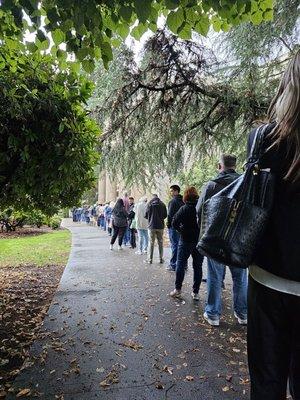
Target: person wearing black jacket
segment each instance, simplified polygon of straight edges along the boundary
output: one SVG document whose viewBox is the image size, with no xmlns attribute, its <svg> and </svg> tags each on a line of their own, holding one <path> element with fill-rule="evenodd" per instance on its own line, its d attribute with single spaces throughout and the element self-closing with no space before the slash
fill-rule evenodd
<svg viewBox="0 0 300 400">
<path fill-rule="evenodd" d="M 153 194 L 153 198 L 149 202 L 146 207 L 145 218 L 148 220 L 149 240 L 148 258 L 146 262 L 152 265 L 153 258 L 155 239 L 157 239 L 159 247 L 159 251 L 160 263 L 162 264 L 164 263 L 163 254 L 163 236 L 165 224 L 164 221 L 167 216 L 167 210 L 165 204 L 158 198 L 157 194 Z"/>
<path fill-rule="evenodd" d="M 186 265 L 190 256 L 192 256 L 193 261 L 194 279 L 192 295 L 194 300 L 199 300 L 199 292 L 202 276 L 202 269 L 203 257 L 196 248 L 200 230 L 197 222 L 196 207 L 197 201 L 199 197 L 197 191 L 194 187 L 190 187 L 185 190 L 183 199 L 184 204 L 173 217 L 172 226 L 180 235 L 177 258 L 176 269 L 176 275 L 175 288 L 169 295 L 173 297 L 180 298 L 182 285 L 184 278 Z"/>
<path fill-rule="evenodd" d="M 178 245 L 180 236 L 178 232 L 173 228 L 172 223 L 174 216 L 177 212 L 184 204 L 182 197 L 180 194 L 180 187 L 177 185 L 173 185 L 170 187 L 170 191 L 172 198 L 168 205 L 168 212 L 167 225 L 172 252 L 170 262 L 167 268 L 170 271 L 175 271 L 176 267 L 177 255 Z"/>
<path fill-rule="evenodd" d="M 124 201 L 120 198 L 119 198 L 116 203 L 112 211 L 112 215 L 113 235 L 110 244 L 110 249 L 113 250 L 113 246 L 118 236 L 118 242 L 119 246 L 118 249 L 121 250 L 122 248 L 122 244 L 124 236 L 126 230 L 128 225 L 127 222 L 128 214 L 126 210 L 124 205 Z"/>
<path fill-rule="evenodd" d="M 255 255 L 253 264 L 250 268 L 248 300 L 248 358 L 251 383 L 251 400 L 279 400 L 286 398 L 288 380 L 293 400 L 300 400 L 300 95 L 300 50 L 291 59 L 283 75 L 276 94 L 271 103 L 268 113 L 269 122 L 266 127 L 263 145 L 264 152 L 260 160 L 260 168 L 271 170 L 275 177 L 275 189 L 273 207 L 266 229 Z M 254 139 L 254 130 L 249 137 L 248 154 Z"/>
<path fill-rule="evenodd" d="M 128 218 L 128 222 L 130 233 L 130 248 L 135 249 L 136 247 L 136 229 L 131 227 L 131 225 L 134 219 L 135 215 L 134 208 L 135 206 L 134 199 L 133 197 L 129 197 L 129 205 Z"/>
<path fill-rule="evenodd" d="M 204 315 L 205 320 L 211 325 L 215 326 L 219 326 L 219 320 L 221 315 L 222 301 L 221 303 L 222 288 L 226 267 L 212 259 L 208 258 L 207 261 L 207 300 Z M 201 216 L 203 205 L 207 200 L 227 186 L 240 176 L 235 170 L 236 164 L 236 157 L 231 155 L 222 155 L 219 164 L 219 173 L 216 178 L 208 182 L 203 189 L 197 205 L 198 222 L 201 227 Z M 233 302 L 234 314 L 240 325 L 247 325 L 247 269 L 233 267 L 229 267 L 233 281 Z"/>
</svg>

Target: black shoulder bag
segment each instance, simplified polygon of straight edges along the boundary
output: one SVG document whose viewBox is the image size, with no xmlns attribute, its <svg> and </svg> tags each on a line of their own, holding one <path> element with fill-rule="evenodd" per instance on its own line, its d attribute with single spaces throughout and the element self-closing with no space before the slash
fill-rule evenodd
<svg viewBox="0 0 300 400">
<path fill-rule="evenodd" d="M 274 196 L 275 178 L 269 169 L 260 169 L 260 159 L 263 153 L 263 147 L 264 135 L 267 125 L 258 128 L 255 133 L 255 137 L 253 141 L 251 152 L 246 165 L 245 173 L 236 180 L 206 201 L 203 206 L 202 212 L 200 237 L 197 248 L 200 253 L 224 265 L 246 268 L 250 265 L 253 260 L 254 254 L 263 234 L 272 209 Z"/>
</svg>

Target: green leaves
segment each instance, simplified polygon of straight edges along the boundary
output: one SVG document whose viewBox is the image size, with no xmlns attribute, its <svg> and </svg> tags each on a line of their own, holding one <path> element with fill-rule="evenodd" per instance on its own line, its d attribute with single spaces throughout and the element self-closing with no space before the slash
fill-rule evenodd
<svg viewBox="0 0 300 400">
<path fill-rule="evenodd" d="M 52 38 L 55 44 L 58 45 L 62 43 L 66 40 L 65 34 L 62 30 L 58 29 L 55 29 L 52 33 Z"/>
<path fill-rule="evenodd" d="M 82 62 L 82 66 L 85 71 L 86 72 L 90 74 L 91 73 L 92 73 L 95 67 L 95 64 L 93 60 L 91 59 L 87 59 L 89 60 L 83 60 Z"/>
<path fill-rule="evenodd" d="M 116 32 L 119 35 L 124 39 L 126 39 L 126 38 L 129 34 L 129 32 L 130 30 L 128 25 L 123 23 L 124 24 L 121 24 L 117 27 Z"/>
<path fill-rule="evenodd" d="M 205 13 L 204 15 L 202 15 L 200 20 L 195 24 L 195 31 L 199 33 L 200 35 L 205 36 L 206 36 L 209 30 L 210 26 L 210 22 L 208 17 Z"/>
<path fill-rule="evenodd" d="M 165 0 L 165 4 L 167 9 L 172 10 L 176 9 L 179 5 L 179 0 Z"/>
<path fill-rule="evenodd" d="M 176 11 L 171 11 L 168 16 L 167 19 L 167 25 L 172 32 L 176 34 L 177 34 L 178 30 L 183 23 L 185 18 L 184 17 L 184 13 L 182 8 L 180 8 Z"/>
<path fill-rule="evenodd" d="M 147 25 L 141 24 L 140 22 L 140 24 L 133 28 L 131 32 L 131 36 L 132 36 L 137 40 L 139 40 L 142 36 L 147 30 L 148 29 Z"/>
<path fill-rule="evenodd" d="M 85 69 L 90 70 L 92 64 L 86 60 L 96 58 L 95 48 L 100 48 L 105 66 L 111 59 L 111 47 L 120 45 L 116 35 L 124 40 L 131 33 L 137 41 L 149 29 L 156 32 L 158 18 L 163 14 L 166 18 L 167 27 L 175 34 L 184 39 L 190 39 L 193 31 L 206 36 L 211 26 L 217 31 L 223 30 L 228 31 L 230 27 L 245 22 L 256 24 L 273 19 L 273 0 L 267 0 L 141 0 L 115 0 L 105 2 L 105 8 L 101 2 L 55 2 L 48 0 L 23 0 L 19 2 L 11 0 L 2 2 L 0 6 L 0 40 L 7 36 L 22 42 L 22 38 L 27 30 L 36 32 L 37 39 L 35 43 L 36 47 L 30 46 L 30 51 L 44 52 L 49 46 L 49 34 L 51 34 L 56 48 L 65 42 L 67 54 L 75 55 L 80 62 L 85 61 Z M 104 42 L 109 44 L 106 49 L 101 48 Z M 46 34 L 42 28 L 41 24 L 45 23 Z M 28 17 L 24 19 L 24 11 Z"/>
<path fill-rule="evenodd" d="M 133 12 L 133 8 L 129 6 L 122 5 L 119 12 L 121 17 L 127 22 L 130 22 Z"/>
<path fill-rule="evenodd" d="M 151 8 L 152 0 L 142 0 L 144 1 L 138 0 L 134 0 L 134 5 L 137 17 L 138 17 L 139 21 L 143 23 L 146 22 L 149 17 L 151 12 Z"/>
<path fill-rule="evenodd" d="M 0 149 L 6 156 L 0 158 L 1 173 L 0 180 L 0 188 L 1 192 L 0 205 L 1 210 L 12 205 L 24 209 L 35 208 L 51 214 L 61 207 L 69 207 L 78 202 L 88 186 L 92 185 L 94 180 L 94 166 L 97 160 L 95 148 L 99 130 L 94 122 L 87 117 L 86 111 L 82 105 L 91 94 L 92 84 L 72 73 L 64 73 L 57 71 L 57 61 L 53 62 L 50 55 L 42 56 L 37 52 L 27 55 L 18 50 L 13 51 L 2 45 L 1 53 L 6 55 L 10 62 L 0 72 L 0 123 L 2 127 L 0 141 Z M 93 60 L 84 60 L 83 64 L 90 74 L 94 67 Z M 78 72 L 79 63 L 72 63 L 73 70 Z M 15 71 L 8 67 L 15 64 Z"/>
</svg>

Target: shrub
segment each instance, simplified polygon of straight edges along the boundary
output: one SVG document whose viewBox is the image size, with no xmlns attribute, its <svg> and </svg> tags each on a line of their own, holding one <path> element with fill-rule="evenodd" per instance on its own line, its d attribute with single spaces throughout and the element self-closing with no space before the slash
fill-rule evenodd
<svg viewBox="0 0 300 400">
<path fill-rule="evenodd" d="M 60 218 L 56 216 L 52 217 L 49 220 L 48 226 L 52 229 L 56 229 L 60 228 L 61 222 L 61 218 Z"/>
</svg>

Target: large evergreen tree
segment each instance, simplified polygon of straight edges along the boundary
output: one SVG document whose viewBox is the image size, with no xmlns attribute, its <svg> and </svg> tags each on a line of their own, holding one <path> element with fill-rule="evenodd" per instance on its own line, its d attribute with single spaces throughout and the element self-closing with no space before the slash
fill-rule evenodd
<svg viewBox="0 0 300 400">
<path fill-rule="evenodd" d="M 123 51 L 119 52 L 108 73 L 98 71 L 98 86 L 104 82 L 110 82 L 111 91 L 104 97 L 95 92 L 93 103 L 98 103 L 93 114 L 105 127 L 102 139 L 102 162 L 114 173 L 120 174 L 125 179 L 131 182 L 138 179 L 145 183 L 163 171 L 171 176 L 188 172 L 189 182 L 197 180 L 202 183 L 205 178 L 204 169 L 213 171 L 219 152 L 236 152 L 242 164 L 244 160 L 247 136 L 254 122 L 265 117 L 267 108 L 286 62 L 290 55 L 290 50 L 295 48 L 297 41 L 298 4 L 293 0 L 289 0 L 288 5 L 283 1 L 277 1 L 274 23 L 264 23 L 257 27 L 242 25 L 234 29 L 230 33 L 219 35 L 207 49 L 199 37 L 188 41 L 180 39 L 165 30 L 159 32 L 150 39 L 145 46 L 143 60 L 140 66 L 136 65 L 131 55 Z M 114 77 L 116 68 L 123 81 L 117 82 Z M 198 166 L 194 175 L 192 160 Z M 248 46 L 248 35 L 253 39 Z M 283 45 L 278 50 L 278 43 Z M 255 47 L 256 42 L 260 52 Z"/>
</svg>

